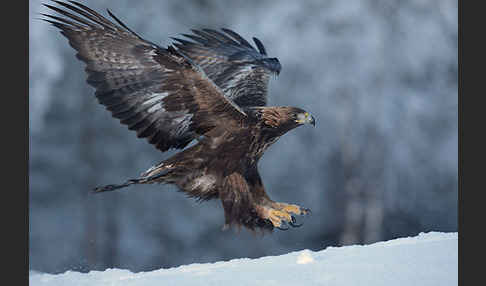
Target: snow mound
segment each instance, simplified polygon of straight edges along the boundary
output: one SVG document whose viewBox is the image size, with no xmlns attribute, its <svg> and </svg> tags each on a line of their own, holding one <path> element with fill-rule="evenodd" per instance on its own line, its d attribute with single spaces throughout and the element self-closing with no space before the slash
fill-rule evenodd
<svg viewBox="0 0 486 286">
<path fill-rule="evenodd" d="M 285 285 L 325 285 L 329 286 L 366 285 L 380 286 L 421 285 L 458 285 L 458 233 L 449 233 L 429 232 L 413 237 L 402 238 L 368 245 L 358 245 L 338 247 L 331 247 L 315 252 L 306 249 L 279 256 L 271 256 L 254 259 L 236 259 L 224 262 L 186 265 L 174 268 L 135 273 L 126 270 L 114 269 L 84 273 L 70 271 L 55 275 L 30 271 L 29 275 L 30 285 L 120 285 L 124 286 L 179 285 Z"/>
</svg>

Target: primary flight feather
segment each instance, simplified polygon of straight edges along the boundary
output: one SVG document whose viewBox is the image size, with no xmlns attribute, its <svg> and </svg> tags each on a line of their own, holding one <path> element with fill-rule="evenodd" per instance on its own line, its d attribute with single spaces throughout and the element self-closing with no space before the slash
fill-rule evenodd
<svg viewBox="0 0 486 286">
<path fill-rule="evenodd" d="M 234 31 L 227 29 L 219 31 L 209 29 L 193 30 L 193 34 L 183 34 L 186 39 L 174 38 L 175 43 L 171 46 L 164 48 L 142 38 L 131 30 L 108 10 L 109 14 L 117 24 L 109 20 L 82 4 L 74 1 L 65 2 L 53 1 L 65 9 L 43 4 L 62 16 L 46 14 L 46 21 L 58 28 L 77 52 L 77 58 L 86 63 L 87 82 L 94 87 L 97 99 L 123 124 L 163 152 L 171 148 L 182 149 L 195 139 L 197 143 L 149 169 L 138 178 L 116 185 L 108 185 L 96 188 L 96 192 L 110 191 L 136 184 L 167 183 L 176 185 L 181 191 L 200 200 L 221 199 L 225 215 L 225 227 L 233 225 L 246 227 L 250 229 L 286 229 L 286 225 L 297 226 L 294 215 L 304 215 L 311 211 L 298 205 L 274 202 L 266 193 L 257 168 L 258 162 L 266 149 L 288 131 L 307 123 L 315 125 L 315 119 L 307 112 L 297 107 L 266 107 L 269 76 L 280 72 L 281 66 L 277 59 L 267 57 L 266 49 L 258 38 L 253 38 L 257 49 Z"/>
</svg>

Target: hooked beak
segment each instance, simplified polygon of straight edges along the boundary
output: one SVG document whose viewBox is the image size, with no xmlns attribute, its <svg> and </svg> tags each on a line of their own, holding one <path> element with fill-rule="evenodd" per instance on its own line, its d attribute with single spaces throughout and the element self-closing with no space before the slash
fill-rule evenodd
<svg viewBox="0 0 486 286">
<path fill-rule="evenodd" d="M 314 126 L 315 128 L 315 119 L 311 114 L 308 121 L 308 122 Z"/>
<path fill-rule="evenodd" d="M 315 119 L 310 113 L 306 112 L 304 113 L 299 115 L 297 120 L 295 121 L 301 124 L 310 124 L 314 126 L 315 128 Z"/>
</svg>

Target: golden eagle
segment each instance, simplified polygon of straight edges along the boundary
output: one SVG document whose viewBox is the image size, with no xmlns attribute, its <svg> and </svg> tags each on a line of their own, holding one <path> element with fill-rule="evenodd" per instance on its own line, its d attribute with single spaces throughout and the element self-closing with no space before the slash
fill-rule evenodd
<svg viewBox="0 0 486 286">
<path fill-rule="evenodd" d="M 165 151 L 171 148 L 183 149 L 195 138 L 198 142 L 149 169 L 139 177 L 118 185 L 108 185 L 96 188 L 95 192 L 111 191 L 135 184 L 165 183 L 174 184 L 189 196 L 201 200 L 220 199 L 224 208 L 225 228 L 233 225 L 255 230 L 289 229 L 287 225 L 298 227 L 294 215 L 306 215 L 311 211 L 298 205 L 274 202 L 266 193 L 257 168 L 258 162 L 266 149 L 285 133 L 308 122 L 315 126 L 315 119 L 307 112 L 297 107 L 266 107 L 268 77 L 280 72 L 281 67 L 277 58 L 268 58 L 263 44 L 257 39 L 253 38 L 258 50 L 234 31 L 228 29 L 214 30 L 210 29 L 192 30 L 193 34 L 182 34 L 186 39 L 174 38 L 174 44 L 164 48 L 140 37 L 107 10 L 118 25 L 82 4 L 72 1 L 66 2 L 54 1 L 68 10 L 43 4 L 63 16 L 41 14 L 48 18 L 43 19 L 58 28 L 77 52 L 77 58 L 86 63 L 87 82 L 96 89 L 95 96 L 110 112 L 131 130 L 136 130 L 138 138 L 145 138 L 159 150 Z"/>
</svg>

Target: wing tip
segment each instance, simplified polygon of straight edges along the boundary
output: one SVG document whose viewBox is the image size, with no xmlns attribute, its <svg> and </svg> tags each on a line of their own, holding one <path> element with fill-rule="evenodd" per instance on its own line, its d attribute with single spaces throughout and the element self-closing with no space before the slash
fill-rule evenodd
<svg viewBox="0 0 486 286">
<path fill-rule="evenodd" d="M 260 53 L 261 54 L 267 56 L 266 50 L 263 44 L 258 38 L 254 37 L 252 38 L 256 45 Z"/>
</svg>

